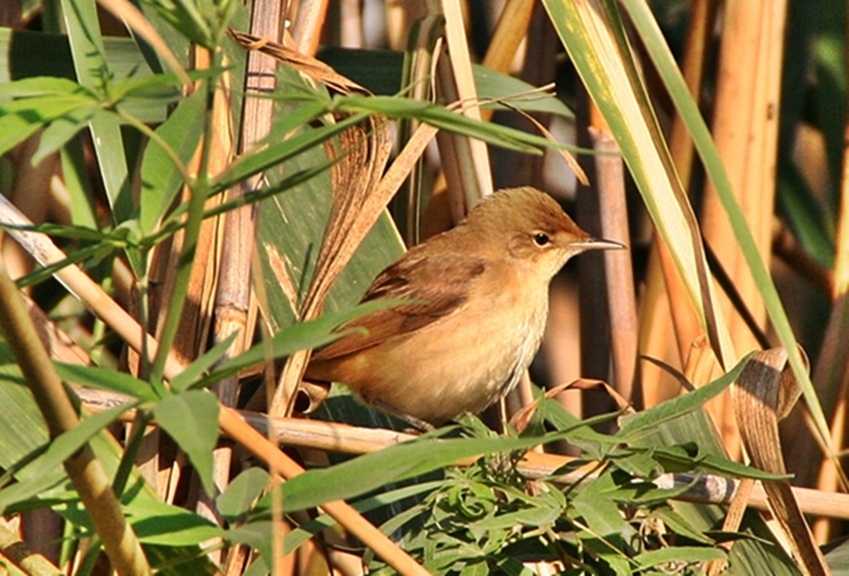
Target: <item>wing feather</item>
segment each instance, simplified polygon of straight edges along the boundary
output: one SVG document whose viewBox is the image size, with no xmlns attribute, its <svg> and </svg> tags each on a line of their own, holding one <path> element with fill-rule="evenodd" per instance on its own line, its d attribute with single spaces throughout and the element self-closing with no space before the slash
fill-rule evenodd
<svg viewBox="0 0 849 576">
<path fill-rule="evenodd" d="M 374 281 L 364 296 L 362 302 L 390 299 L 408 299 L 412 302 L 371 312 L 344 325 L 339 330 L 360 327 L 367 329 L 367 334 L 357 333 L 344 337 L 315 352 L 312 357 L 316 361 L 325 361 L 348 355 L 379 344 L 394 336 L 418 330 L 447 316 L 461 307 L 466 301 L 470 292 L 470 285 L 485 271 L 485 261 L 459 254 L 421 255 L 410 252 L 407 256 L 383 271 Z"/>
</svg>

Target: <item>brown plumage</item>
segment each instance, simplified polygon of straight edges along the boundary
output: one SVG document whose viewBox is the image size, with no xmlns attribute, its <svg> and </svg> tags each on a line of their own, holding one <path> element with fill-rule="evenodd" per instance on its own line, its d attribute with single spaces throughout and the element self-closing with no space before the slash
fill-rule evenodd
<svg viewBox="0 0 849 576">
<path fill-rule="evenodd" d="M 516 384 L 538 350 L 548 314 L 548 288 L 551 278 L 572 256 L 589 249 L 621 248 L 617 243 L 594 240 L 571 220 L 551 197 L 529 186 L 500 191 L 480 202 L 459 225 L 416 246 L 377 276 L 362 300 L 408 299 L 412 302 L 371 312 L 347 324 L 344 328 L 365 327 L 368 332 L 349 335 L 315 352 L 306 372 L 307 380 L 345 383 L 368 403 L 435 425 L 467 412 L 479 412 L 503 396 Z"/>
</svg>

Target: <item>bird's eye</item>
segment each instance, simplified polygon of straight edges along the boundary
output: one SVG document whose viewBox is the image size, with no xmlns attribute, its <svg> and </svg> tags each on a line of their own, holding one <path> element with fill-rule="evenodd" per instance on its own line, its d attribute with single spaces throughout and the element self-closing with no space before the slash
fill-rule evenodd
<svg viewBox="0 0 849 576">
<path fill-rule="evenodd" d="M 550 243 L 551 239 L 546 233 L 539 232 L 534 235 L 533 239 L 536 245 L 541 247 L 546 245 Z"/>
</svg>

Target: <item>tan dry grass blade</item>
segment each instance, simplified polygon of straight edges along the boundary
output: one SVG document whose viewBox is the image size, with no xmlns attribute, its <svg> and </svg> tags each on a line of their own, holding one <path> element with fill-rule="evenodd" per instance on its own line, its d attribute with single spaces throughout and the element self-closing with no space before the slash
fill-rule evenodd
<svg viewBox="0 0 849 576">
<path fill-rule="evenodd" d="M 786 7 L 783 2 L 764 1 L 731 2 L 722 15 L 724 24 L 718 86 L 712 132 L 738 201 L 743 209 L 762 258 L 769 257 L 773 228 L 778 115 L 769 111 L 778 109 Z M 713 188 L 709 187 L 705 197 L 702 227 L 704 235 L 750 308 L 762 325 L 765 320 L 764 307 L 739 248 L 734 242 L 729 223 Z M 757 348 L 757 343 L 732 310 L 726 299 L 721 297 L 723 312 L 728 317 L 729 329 L 737 347 L 742 350 Z"/>
<path fill-rule="evenodd" d="M 646 315 L 641 315 L 646 329 L 641 337 L 643 354 L 658 358 L 671 357 L 671 344 L 673 336 L 677 345 L 678 357 L 682 365 L 687 362 L 692 343 L 696 342 L 704 334 L 692 306 L 686 297 L 685 287 L 680 277 L 673 273 L 674 264 L 661 236 L 656 233 L 650 258 L 646 295 L 642 303 Z M 682 71 L 690 92 L 695 97 L 701 93 L 706 65 L 707 46 L 714 22 L 717 6 L 714 2 L 695 3 L 688 30 Z M 691 179 L 694 156 L 694 148 L 689 134 L 680 116 L 675 116 L 670 139 L 670 152 L 682 182 L 686 187 Z M 654 370 L 643 371 L 643 392 L 647 407 L 653 406 L 665 398 L 678 393 L 677 387 L 670 389 L 669 384 L 662 386 L 661 372 Z M 657 311 L 658 306 L 669 309 L 670 314 Z M 646 320 L 651 314 L 651 321 Z"/>
<path fill-rule="evenodd" d="M 435 96 L 434 76 L 435 60 L 441 49 L 444 24 L 443 19 L 437 15 L 429 15 L 417 21 L 411 29 L 407 43 L 402 80 L 404 90 L 410 98 L 425 102 L 432 102 Z M 422 186 L 426 172 L 424 158 L 420 158 L 413 167 L 401 190 L 397 201 L 400 209 L 395 212 L 406 212 L 406 219 L 399 227 L 407 246 L 412 246 L 421 242 L 422 213 L 425 196 Z M 398 120 L 398 146 L 402 148 L 421 124 L 419 120 L 412 118 L 404 118 Z"/>
<path fill-rule="evenodd" d="M 187 296 L 188 303 L 180 320 L 180 327 L 173 346 L 183 362 L 190 361 L 205 350 L 211 321 L 214 298 L 217 288 L 223 216 L 204 220 L 198 238 Z M 152 283 L 159 289 L 150 300 L 151 318 L 156 320 L 156 334 L 163 327 L 180 256 L 182 252 L 183 232 L 179 231 L 171 240 L 154 249 L 151 268 Z M 217 175 L 231 164 L 235 150 L 231 108 L 229 100 L 231 76 L 223 73 L 220 87 L 216 92 L 208 169 L 211 176 Z M 208 51 L 196 47 L 194 54 L 195 68 L 206 69 L 210 64 Z M 194 174 L 200 169 L 201 151 L 199 147 L 189 165 L 189 171 Z M 224 201 L 221 194 L 207 200 L 206 209 L 212 208 Z M 183 201 L 187 203 L 190 192 L 187 187 L 183 189 Z M 157 312 L 162 314 L 157 318 Z"/>
<path fill-rule="evenodd" d="M 388 201 L 388 196 L 376 203 L 373 195 L 383 175 L 384 168 L 388 160 L 391 147 L 388 123 L 383 117 L 373 116 L 366 126 L 360 125 L 346 131 L 340 137 L 338 143 L 332 142 L 327 145 L 329 158 L 339 160 L 332 168 L 333 204 L 330 218 L 316 266 L 316 275 L 303 303 L 302 314 L 306 317 L 311 317 L 320 311 L 322 301 L 327 292 L 379 216 Z"/>
<path fill-rule="evenodd" d="M 675 350 L 672 344 L 677 344 L 678 363 L 683 366 L 687 361 L 691 345 L 704 334 L 694 310 L 686 295 L 686 289 L 680 277 L 674 273 L 674 263 L 659 234 L 655 233 L 650 257 L 645 291 L 641 304 L 640 316 L 642 323 L 640 338 L 640 349 L 643 354 L 672 362 Z M 709 1 L 694 3 L 687 32 L 682 72 L 690 92 L 696 99 L 702 90 L 707 60 L 707 50 L 714 25 L 718 3 Z M 673 121 L 669 144 L 671 155 L 684 187 L 689 186 L 694 162 L 694 148 L 685 124 L 679 115 Z M 655 367 L 649 367 L 641 373 L 644 405 L 650 407 L 678 393 L 678 387 Z"/>
<path fill-rule="evenodd" d="M 732 390 L 734 408 L 744 445 L 755 467 L 773 473 L 786 474 L 778 431 L 778 422 L 788 414 L 798 399 L 801 392 L 792 373 L 787 366 L 787 355 L 785 349 L 776 348 L 756 353 L 741 374 Z M 780 526 L 794 558 L 804 574 L 823 575 L 831 573 L 821 552 L 815 542 L 788 480 L 763 482 L 770 510 Z"/>
<path fill-rule="evenodd" d="M 229 32 L 236 42 L 247 50 L 259 51 L 273 58 L 290 66 L 309 78 L 322 83 L 335 90 L 343 93 L 354 92 L 367 93 L 366 89 L 344 76 L 337 73 L 334 69 L 318 59 L 268 39 L 238 31 L 231 28 Z"/>
<path fill-rule="evenodd" d="M 388 124 L 384 118 L 371 115 L 364 125 L 354 126 L 341 134 L 337 143 L 331 142 L 326 145 L 329 157 L 340 159 L 332 168 L 333 200 L 330 217 L 318 256 L 315 274 L 299 311 L 299 318 L 304 320 L 313 318 L 320 314 L 324 300 L 333 283 L 350 259 L 388 203 L 396 189 L 378 196 L 376 192 L 391 149 Z M 269 413 L 277 416 L 290 414 L 297 389 L 309 358 L 309 350 L 293 354 L 288 358 L 273 398 Z"/>
<path fill-rule="evenodd" d="M 580 378 L 564 384 L 557 385 L 546 390 L 543 397 L 531 400 L 526 403 L 511 416 L 510 426 L 520 433 L 524 431 L 530 422 L 540 402 L 544 399 L 555 398 L 562 393 L 568 390 L 589 390 L 600 389 L 612 400 L 623 414 L 634 414 L 634 409 L 630 402 L 613 387 L 603 380 Z"/>
<path fill-rule="evenodd" d="M 576 178 L 581 185 L 586 186 L 590 185 L 589 179 L 575 156 L 570 151 L 560 147 L 553 148 L 553 152 L 558 154 L 573 172 Z M 544 137 L 552 143 L 559 143 L 556 137 L 552 134 L 548 128 L 530 114 L 513 106 L 508 99 L 493 100 L 497 102 L 521 116 L 535 127 L 540 133 Z M 532 91 L 514 95 L 517 97 L 531 94 L 535 92 L 549 92 L 551 96 L 555 96 L 553 89 L 555 84 L 551 84 L 537 88 Z M 491 112 L 491 110 L 484 110 L 484 112 Z M 489 103 L 489 101 L 484 101 L 481 103 Z"/>
<path fill-rule="evenodd" d="M 186 305 L 183 310 L 172 349 L 181 363 L 187 364 L 207 350 L 218 286 L 225 215 L 203 220 L 197 239 L 186 296 Z M 158 339 L 166 324 L 173 292 L 178 275 L 179 261 L 183 253 L 184 232 L 182 230 L 154 249 L 151 259 L 149 305 L 151 314 L 150 320 Z M 230 101 L 230 73 L 221 75 L 221 84 L 215 94 L 208 172 L 213 176 L 221 172 L 232 162 L 235 149 Z M 161 495 L 175 492 L 183 464 L 180 459 L 160 463 L 163 453 L 158 449 L 160 430 L 151 429 L 144 437 L 152 449 L 139 451 L 149 457 L 138 462 L 139 467 L 148 478 L 162 478 L 155 484 Z M 195 68 L 206 69 L 210 66 L 209 51 L 196 46 L 193 56 Z M 199 495 L 198 513 L 216 522 L 214 508 L 204 504 L 205 495 Z M 188 166 L 190 173 L 195 174 L 200 170 L 202 152 L 199 146 Z M 205 201 L 207 210 L 223 203 L 224 195 L 217 195 Z M 184 186 L 182 202 L 188 202 L 191 191 Z M 220 486 L 226 486 L 226 473 L 215 478 L 223 482 Z M 136 356 L 131 350 L 130 357 Z"/>
<path fill-rule="evenodd" d="M 446 45 L 450 58 L 446 59 L 441 57 L 437 65 L 439 78 L 438 91 L 444 102 L 452 102 L 456 100 L 470 104 L 463 109 L 463 114 L 473 119 L 481 120 L 481 113 L 477 101 L 477 90 L 473 74 L 461 3 L 460 0 L 440 0 L 441 12 L 445 18 Z M 462 189 L 467 209 L 474 205 L 478 200 L 494 191 L 489 155 L 485 144 L 481 141 L 452 135 L 458 151 L 467 147 L 470 165 L 464 165 L 460 167 L 463 171 L 470 170 L 474 177 L 475 187 L 466 186 Z M 442 92 L 443 87 L 456 91 L 456 95 Z M 449 193 L 453 193 L 453 182 L 449 180 Z"/>
<path fill-rule="evenodd" d="M 216 290 L 219 251 L 221 238 L 220 219 L 216 218 L 205 221 L 201 229 L 189 284 L 187 301 L 189 305 L 183 313 L 174 346 L 174 350 L 182 362 L 189 362 L 205 349 L 212 315 L 213 296 Z M 153 255 L 150 276 L 154 288 L 150 291 L 152 303 L 151 307 L 157 335 L 164 325 L 167 309 L 167 304 L 170 300 L 177 269 L 176 263 L 182 251 L 182 234 L 178 233 L 172 240 L 159 245 Z M 220 203 L 222 198 L 218 197 L 207 203 L 206 207 L 211 208 Z"/>
<path fill-rule="evenodd" d="M 456 224 L 464 218 L 472 206 L 493 190 L 490 176 L 488 187 L 480 178 L 474 151 L 475 141 L 466 137 L 443 131 L 436 134 L 436 139 L 440 157 L 440 166 L 444 177 L 452 223 Z M 437 55 L 436 68 L 436 98 L 442 104 L 462 102 L 447 50 L 443 47 Z M 469 106 L 477 106 L 477 100 L 469 101 Z"/>
<path fill-rule="evenodd" d="M 682 74 L 690 93 L 697 101 L 704 87 L 704 79 L 708 63 L 708 52 L 715 24 L 719 3 L 711 0 L 693 3 L 685 46 L 684 60 L 681 66 Z M 677 169 L 683 183 L 687 186 L 691 180 L 695 156 L 695 150 L 688 130 L 680 115 L 675 115 L 670 136 L 670 150 Z"/>
<path fill-rule="evenodd" d="M 655 240 L 649 262 L 646 287 L 640 305 L 640 349 L 643 356 L 663 361 L 668 364 L 686 366 L 694 349 L 708 347 L 709 343 L 686 293 L 686 288 L 674 270 L 674 263 L 662 239 L 655 232 Z M 656 366 L 647 366 L 642 373 L 642 395 L 645 408 L 651 407 L 680 393 L 680 386 Z M 701 382 L 710 382 L 709 378 Z"/>
<path fill-rule="evenodd" d="M 436 135 L 445 187 L 437 186 L 436 195 L 446 193 L 453 223 L 457 224 L 480 199 L 492 193 L 494 189 L 488 151 L 483 142 L 463 136 L 441 131 Z M 461 3 L 457 0 L 441 0 L 433 10 L 441 13 L 445 20 L 445 43 L 435 55 L 436 98 L 441 104 L 460 103 L 459 111 L 472 119 L 481 120 L 482 116 L 473 75 Z"/>
</svg>

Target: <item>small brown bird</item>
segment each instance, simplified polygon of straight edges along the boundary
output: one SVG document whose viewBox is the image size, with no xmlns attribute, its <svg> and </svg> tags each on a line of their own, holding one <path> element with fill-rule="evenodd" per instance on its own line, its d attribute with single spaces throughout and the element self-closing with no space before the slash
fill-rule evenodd
<svg viewBox="0 0 849 576">
<path fill-rule="evenodd" d="M 342 328 L 365 327 L 367 332 L 348 335 L 315 352 L 307 369 L 305 380 L 344 383 L 370 404 L 415 421 L 439 424 L 467 412 L 478 413 L 512 390 L 530 364 L 539 347 L 548 314 L 548 288 L 551 279 L 571 257 L 585 250 L 623 248 L 619 243 L 594 239 L 577 226 L 550 196 L 529 186 L 500 191 L 481 201 L 459 225 L 416 246 L 377 276 L 362 300 L 409 299 L 413 302 L 370 312 Z"/>
</svg>

